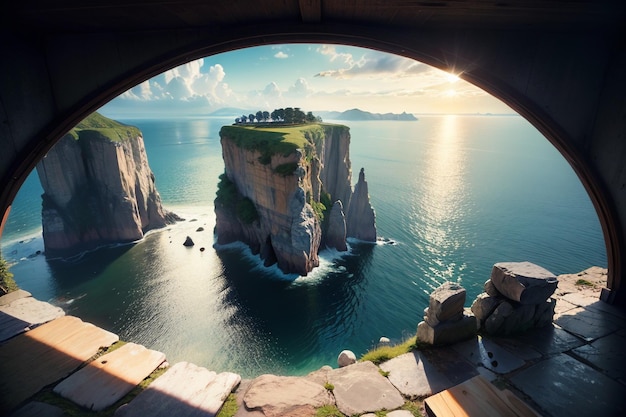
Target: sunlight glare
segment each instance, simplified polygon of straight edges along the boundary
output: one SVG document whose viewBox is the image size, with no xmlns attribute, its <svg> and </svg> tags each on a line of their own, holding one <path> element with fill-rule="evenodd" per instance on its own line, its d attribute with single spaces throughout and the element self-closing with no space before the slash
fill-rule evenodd
<svg viewBox="0 0 626 417">
<path fill-rule="evenodd" d="M 446 73 L 446 78 L 449 83 L 455 83 L 460 80 L 459 76 L 455 74 L 451 73 Z"/>
</svg>

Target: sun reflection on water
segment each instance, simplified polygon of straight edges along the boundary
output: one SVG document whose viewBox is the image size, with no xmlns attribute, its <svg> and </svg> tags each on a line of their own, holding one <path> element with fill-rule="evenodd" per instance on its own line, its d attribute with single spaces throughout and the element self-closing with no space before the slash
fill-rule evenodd
<svg viewBox="0 0 626 417">
<path fill-rule="evenodd" d="M 463 234 L 458 230 L 459 221 L 466 213 L 466 186 L 463 179 L 466 168 L 466 157 L 463 145 L 464 138 L 461 124 L 456 115 L 450 115 L 441 118 L 441 126 L 437 130 L 438 136 L 425 151 L 425 176 L 417 180 L 422 191 L 421 196 L 414 207 L 417 223 L 414 231 L 420 236 L 417 245 L 424 257 L 429 259 L 433 266 L 428 268 L 429 276 L 424 280 L 432 288 L 447 280 L 460 281 L 460 272 L 464 269 L 464 265 L 459 265 L 448 257 L 462 245 L 466 244 Z"/>
</svg>

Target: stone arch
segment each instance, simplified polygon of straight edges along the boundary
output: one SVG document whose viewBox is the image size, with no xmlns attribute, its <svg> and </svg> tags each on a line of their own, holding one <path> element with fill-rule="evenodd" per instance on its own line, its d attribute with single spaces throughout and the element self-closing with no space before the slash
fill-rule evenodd
<svg viewBox="0 0 626 417">
<path fill-rule="evenodd" d="M 124 91 L 166 70 L 194 59 L 251 46 L 292 42 L 348 44 L 401 55 L 456 74 L 503 101 L 533 124 L 563 155 L 579 177 L 596 209 L 604 232 L 609 270 L 608 287 L 618 292 L 623 271 L 624 235 L 623 223 L 626 218 L 607 179 L 613 172 L 600 172 L 591 155 L 592 148 L 601 98 L 594 88 L 604 92 L 612 86 L 603 78 L 614 65 L 613 44 L 592 48 L 596 41 L 606 41 L 607 35 L 572 34 L 566 41 L 561 34 L 514 31 L 495 34 L 489 30 L 424 30 L 414 33 L 387 27 L 382 30 L 372 27 L 337 24 L 319 26 L 281 25 L 279 34 L 272 22 L 254 26 L 233 26 L 210 33 L 190 30 L 172 32 L 71 35 L 55 37 L 42 47 L 27 39 L 16 38 L 12 52 L 20 69 L 34 63 L 35 69 L 18 77 L 23 84 L 32 83 L 37 94 L 25 107 L 39 102 L 39 116 L 32 109 L 20 108 L 8 116 L 9 121 L 22 118 L 33 125 L 24 133 L 9 132 L 6 136 L 14 142 L 16 150 L 2 175 L 3 190 L 0 194 L 0 208 L 5 222 L 10 204 L 22 183 L 38 161 L 62 135 L 79 121 Z M 87 73 L 81 78 L 59 72 L 62 67 L 76 65 L 95 55 L 92 73 Z M 567 66 L 578 60 L 580 51 L 586 52 L 590 63 L 570 74 L 558 85 L 563 76 L 554 69 L 556 65 Z M 14 103 L 21 105 L 11 90 L 0 104 L 5 112 Z M 573 93 L 573 98 L 567 96 L 568 89 L 577 82 L 585 84 Z M 603 142 L 598 145 L 601 156 L 606 154 L 609 143 Z M 107 69 L 97 65 L 113 60 L 117 65 Z M 84 50 L 70 57 L 68 51 Z M 67 97 L 61 96 L 67 87 Z"/>
</svg>

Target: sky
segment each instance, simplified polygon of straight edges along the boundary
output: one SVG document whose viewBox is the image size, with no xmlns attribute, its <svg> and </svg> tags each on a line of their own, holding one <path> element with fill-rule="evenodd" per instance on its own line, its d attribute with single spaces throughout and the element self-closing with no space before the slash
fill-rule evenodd
<svg viewBox="0 0 626 417">
<path fill-rule="evenodd" d="M 221 108 L 233 108 L 270 111 L 285 107 L 299 107 L 305 111 L 343 111 L 355 108 L 376 113 L 514 113 L 508 106 L 480 89 L 460 79 L 458 74 L 450 74 L 411 59 L 378 51 L 350 46 L 315 44 L 283 44 L 253 47 L 202 58 L 169 70 L 132 88 L 105 105 L 100 111 L 110 117 L 206 115 Z"/>
</svg>

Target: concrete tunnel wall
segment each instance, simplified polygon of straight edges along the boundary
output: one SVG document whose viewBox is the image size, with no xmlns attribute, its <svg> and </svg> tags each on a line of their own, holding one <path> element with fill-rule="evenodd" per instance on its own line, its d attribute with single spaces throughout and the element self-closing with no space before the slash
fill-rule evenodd
<svg viewBox="0 0 626 417">
<path fill-rule="evenodd" d="M 609 273 L 605 298 L 610 301 L 626 301 L 626 295 L 622 285 L 626 259 L 626 140 L 626 81 L 622 76 L 626 55 L 621 41 L 610 34 L 562 33 L 539 33 L 531 31 L 421 30 L 412 32 L 344 25 L 282 25 L 280 35 L 270 23 L 251 27 L 230 27 L 217 31 L 192 30 L 133 33 L 68 34 L 42 38 L 12 33 L 4 34 L 6 48 L 0 64 L 0 135 L 2 146 L 0 161 L 0 210 L 3 228 L 12 201 L 29 172 L 62 135 L 89 114 L 113 98 L 146 79 L 193 59 L 241 48 L 271 43 L 305 42 L 310 43 L 340 43 L 376 49 L 408 57 L 456 74 L 502 100 L 527 119 L 563 154 L 583 183 L 597 211 L 605 238 Z"/>
</svg>

